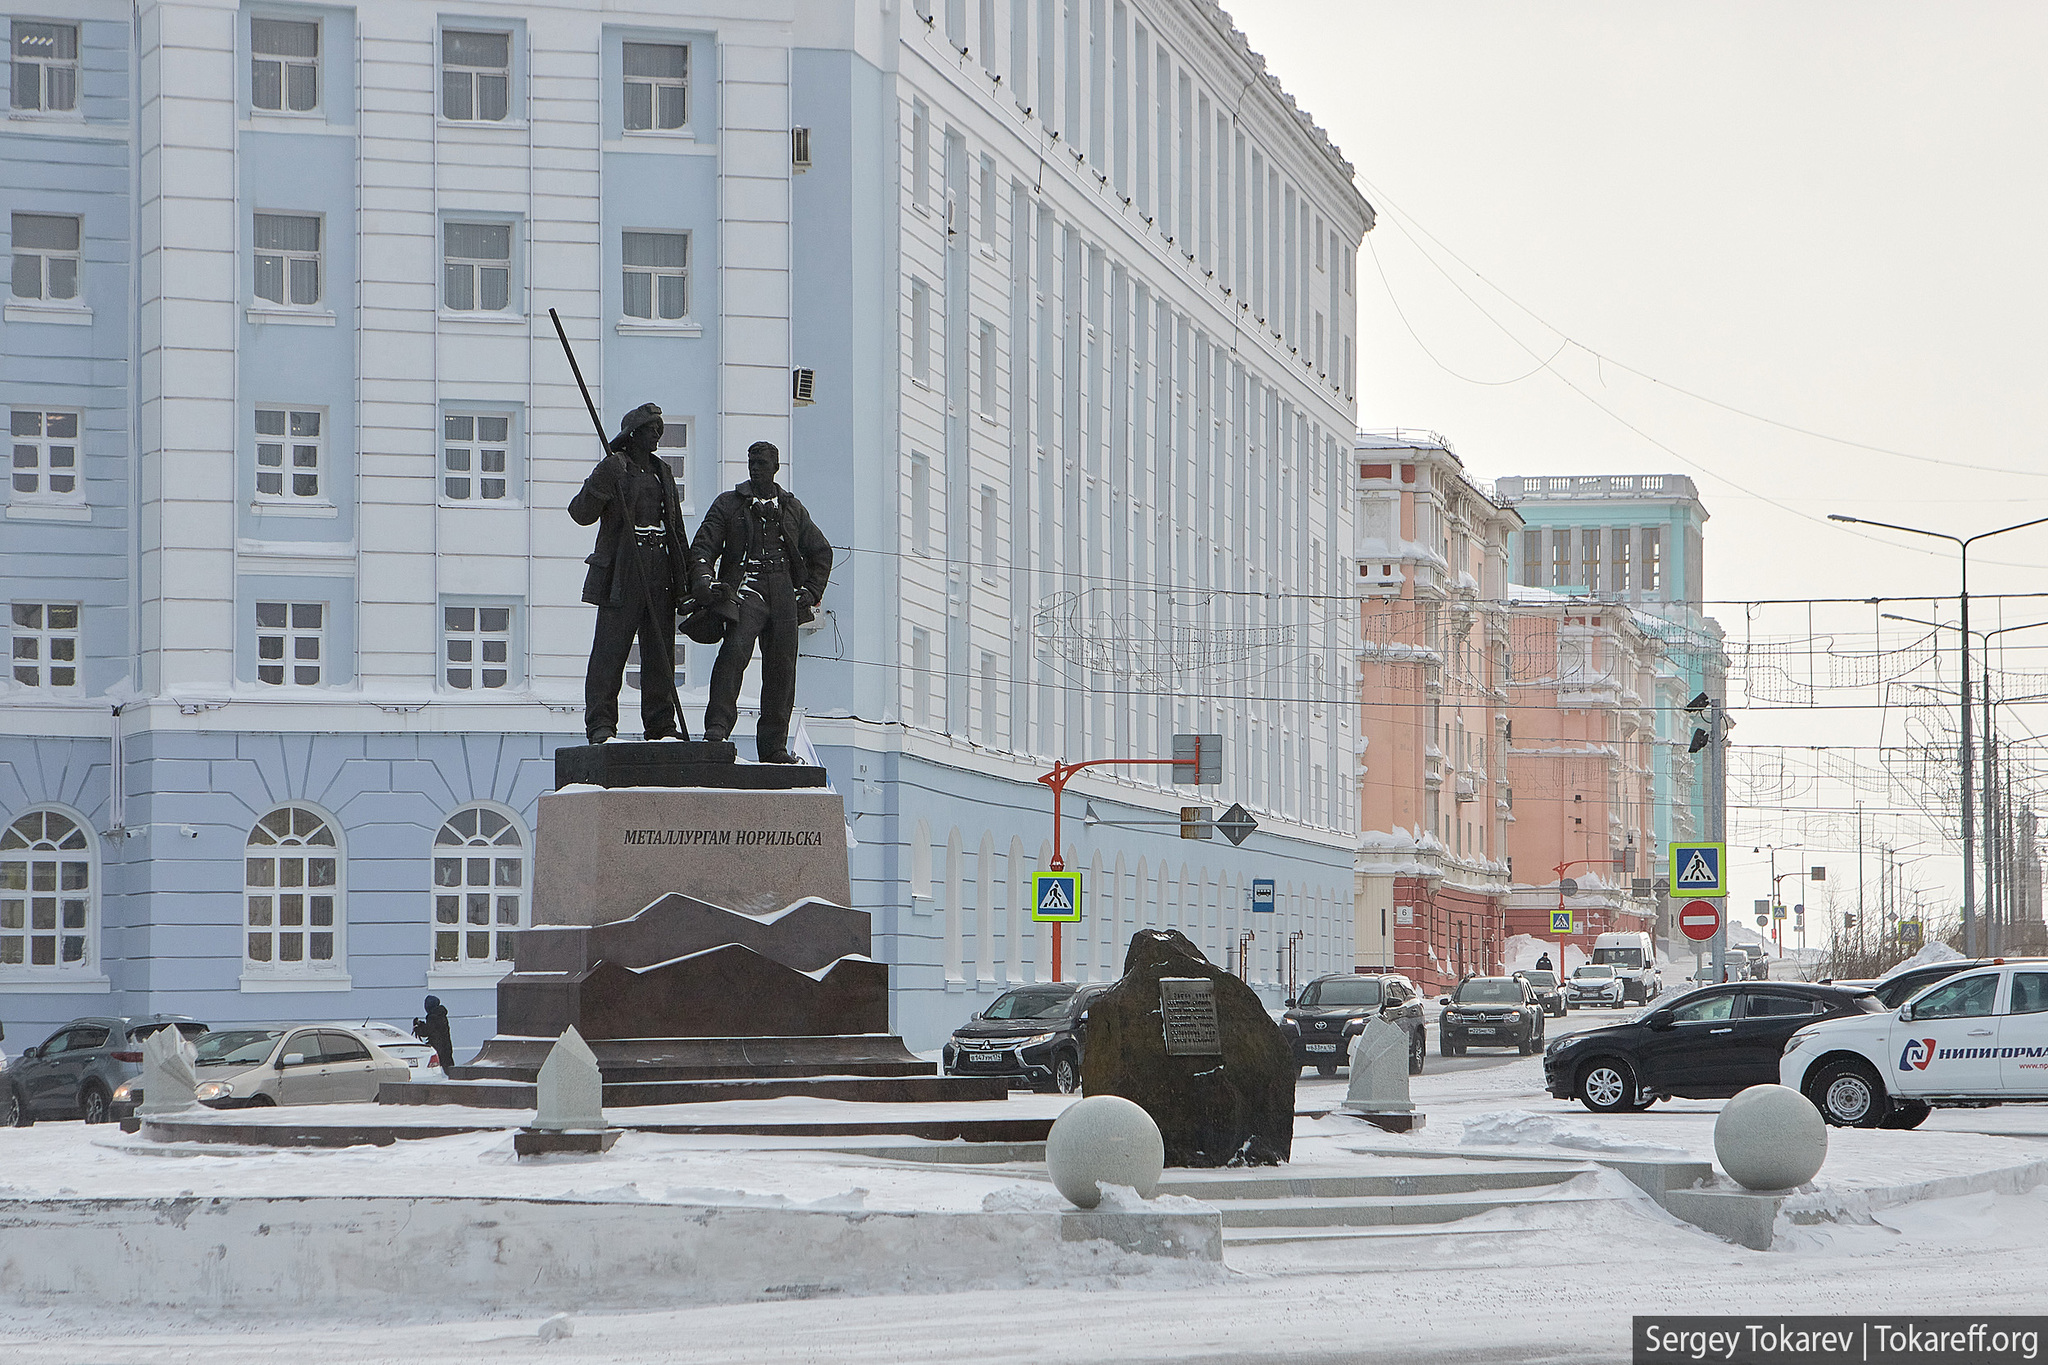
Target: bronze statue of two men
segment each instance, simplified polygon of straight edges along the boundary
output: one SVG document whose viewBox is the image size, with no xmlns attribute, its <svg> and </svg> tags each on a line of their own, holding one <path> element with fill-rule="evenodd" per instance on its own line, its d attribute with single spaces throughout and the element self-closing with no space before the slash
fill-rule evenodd
<svg viewBox="0 0 2048 1365">
<path fill-rule="evenodd" d="M 831 548 L 800 501 L 777 484 L 779 450 L 762 440 L 748 447 L 749 479 L 719 495 L 703 516 L 694 539 L 686 534 L 674 475 L 656 451 L 664 427 L 660 408 L 650 402 L 627 414 L 603 458 L 568 505 L 575 522 L 599 527 L 581 599 L 599 609 L 586 678 L 586 734 L 591 744 L 613 739 L 619 728 L 618 695 L 633 642 L 640 642 L 641 727 L 647 740 L 688 739 L 674 685 L 674 651 L 678 612 L 693 613 L 692 638 L 720 640 L 705 713 L 705 740 L 725 741 L 737 720 L 739 689 L 758 642 L 762 659 L 757 751 L 762 762 L 795 763 L 788 746 L 800 626 L 813 620 L 833 566 Z"/>
</svg>

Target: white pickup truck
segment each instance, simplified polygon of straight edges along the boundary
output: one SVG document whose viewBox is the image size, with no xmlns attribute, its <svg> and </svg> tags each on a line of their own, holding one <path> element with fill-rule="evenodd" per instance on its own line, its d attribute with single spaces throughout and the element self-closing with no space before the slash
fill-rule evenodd
<svg viewBox="0 0 2048 1365">
<path fill-rule="evenodd" d="M 1924 1120 L 1933 1104 L 2048 1101 L 2048 958 L 2002 962 L 1960 973 L 1927 988 L 1895 1011 L 1833 1019 L 1800 1029 L 1786 1041 L 1780 1064 L 1780 1082 L 1805 1094 L 1836 1126 L 1912 1128 Z"/>
</svg>

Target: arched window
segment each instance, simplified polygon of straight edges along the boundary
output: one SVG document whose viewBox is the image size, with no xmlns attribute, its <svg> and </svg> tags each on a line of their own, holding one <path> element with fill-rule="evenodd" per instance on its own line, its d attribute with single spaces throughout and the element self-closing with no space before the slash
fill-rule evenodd
<svg viewBox="0 0 2048 1365">
<path fill-rule="evenodd" d="M 68 814 L 55 809 L 38 809 L 18 817 L 0 837 L 0 968 L 81 968 L 89 966 L 93 956 L 92 914 L 96 890 L 94 843 L 89 832 Z"/>
<path fill-rule="evenodd" d="M 513 959 L 514 935 L 525 924 L 527 859 L 524 833 L 516 819 L 490 806 L 476 805 L 455 812 L 436 834 L 433 853 L 433 967 L 438 970 L 472 969 L 502 972 Z"/>
<path fill-rule="evenodd" d="M 340 852 L 334 828 L 322 814 L 305 806 L 287 805 L 269 812 L 252 828 L 245 848 L 246 967 L 257 969 L 323 972 L 334 968 L 339 959 L 339 905 L 342 897 Z"/>
</svg>

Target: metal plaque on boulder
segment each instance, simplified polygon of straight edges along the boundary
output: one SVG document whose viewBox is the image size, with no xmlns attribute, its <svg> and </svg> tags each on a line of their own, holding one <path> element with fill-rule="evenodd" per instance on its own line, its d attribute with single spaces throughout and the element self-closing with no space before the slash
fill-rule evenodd
<svg viewBox="0 0 2048 1365">
<path fill-rule="evenodd" d="M 1213 981 L 1205 978 L 1161 978 L 1160 983 L 1162 1020 L 1166 1053 L 1170 1056 L 1219 1056 L 1223 1053 Z"/>
</svg>

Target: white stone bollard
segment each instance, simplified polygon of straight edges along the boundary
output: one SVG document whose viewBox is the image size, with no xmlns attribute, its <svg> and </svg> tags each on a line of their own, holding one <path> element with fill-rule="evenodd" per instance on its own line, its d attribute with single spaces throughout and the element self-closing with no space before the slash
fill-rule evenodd
<svg viewBox="0 0 2048 1365">
<path fill-rule="evenodd" d="M 175 1025 L 168 1025 L 149 1035 L 143 1044 L 142 1101 L 136 1108 L 137 1115 L 144 1117 L 183 1112 L 199 1107 L 196 1098 L 196 1054 L 192 1044 Z"/>
<path fill-rule="evenodd" d="M 1822 1167 L 1828 1151 L 1828 1131 L 1819 1110 L 1800 1092 L 1782 1085 L 1766 1084 L 1747 1088 L 1726 1102 L 1714 1127 L 1715 1152 L 1725 1173 L 1751 1191 L 1782 1191 L 1810 1182 Z"/>
<path fill-rule="evenodd" d="M 1352 1045 L 1350 1065 L 1351 1080 L 1343 1106 L 1347 1112 L 1372 1113 L 1407 1113 L 1415 1108 L 1410 1098 L 1409 1039 L 1406 1030 L 1382 1018 L 1373 1017 Z"/>
<path fill-rule="evenodd" d="M 1164 1169 L 1164 1142 L 1157 1124 L 1143 1108 L 1127 1099 L 1111 1095 L 1095 1095 L 1076 1101 L 1059 1116 L 1047 1137 L 1046 1158 L 1049 1174 L 1058 1191 L 1078 1208 L 1093 1209 L 1102 1201 L 1101 1184 L 1125 1185 L 1135 1189 L 1140 1196 L 1150 1198 Z"/>
<path fill-rule="evenodd" d="M 566 1028 L 538 1071 L 536 1086 L 536 1115 L 529 1128 L 550 1131 L 606 1129 L 608 1125 L 602 1110 L 602 1073 L 593 1051 L 572 1025 Z"/>
</svg>

